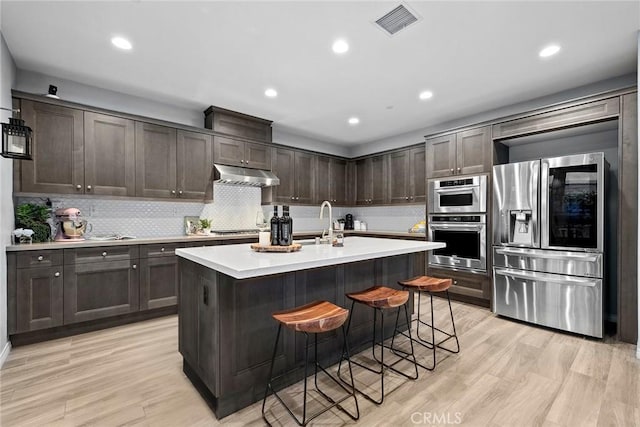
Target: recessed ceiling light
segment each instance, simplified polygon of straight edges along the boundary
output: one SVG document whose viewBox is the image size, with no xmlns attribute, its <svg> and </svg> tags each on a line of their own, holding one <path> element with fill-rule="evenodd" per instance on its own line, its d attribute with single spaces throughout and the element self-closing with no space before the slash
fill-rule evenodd
<svg viewBox="0 0 640 427">
<path fill-rule="evenodd" d="M 556 54 L 560 51 L 560 46 L 554 44 L 545 47 L 539 52 L 539 56 L 543 58 L 552 56 Z"/>
<path fill-rule="evenodd" d="M 130 50 L 132 48 L 132 44 L 126 39 L 122 37 L 116 36 L 118 37 L 113 37 L 111 40 L 112 44 L 120 49 L 126 50 Z"/>
<path fill-rule="evenodd" d="M 349 46 L 347 42 L 346 41 L 342 39 L 338 39 L 333 43 L 332 48 L 333 52 L 337 54 L 341 54 L 345 53 L 349 50 Z"/>
<path fill-rule="evenodd" d="M 359 118 L 355 117 L 352 117 L 348 119 L 348 123 L 351 125 L 355 125 L 359 124 L 360 121 Z"/>
<path fill-rule="evenodd" d="M 429 99 L 433 97 L 433 92 L 426 90 L 428 91 L 422 91 L 419 95 L 419 99 L 424 100 L 425 100 Z"/>
<path fill-rule="evenodd" d="M 277 97 L 278 94 L 276 90 L 272 88 L 267 88 L 264 93 L 266 97 L 273 98 Z"/>
</svg>

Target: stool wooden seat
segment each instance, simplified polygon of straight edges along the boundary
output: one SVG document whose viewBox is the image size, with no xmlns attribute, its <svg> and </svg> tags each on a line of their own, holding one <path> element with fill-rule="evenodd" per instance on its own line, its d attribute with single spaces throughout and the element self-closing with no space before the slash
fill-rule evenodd
<svg viewBox="0 0 640 427">
<path fill-rule="evenodd" d="M 338 328 L 344 324 L 349 314 L 348 310 L 326 301 L 317 301 L 309 304 L 291 309 L 273 313 L 273 318 L 285 326 L 296 331 L 311 333 L 318 333 L 327 332 Z"/>
<path fill-rule="evenodd" d="M 430 366 L 418 362 L 418 365 L 428 370 L 435 370 L 436 362 L 436 349 L 440 349 L 455 354 L 459 353 L 460 347 L 456 331 L 449 293 L 449 289 L 453 283 L 452 278 L 441 278 L 426 276 L 419 276 L 400 281 L 397 283 L 404 288 L 418 293 L 418 303 L 417 318 L 412 321 L 416 321 L 416 329 L 415 338 L 409 337 L 412 341 L 430 350 L 432 354 L 432 360 Z M 434 320 L 433 293 L 444 292 L 446 296 L 449 307 L 452 332 L 448 332 L 434 326 Z M 425 322 L 421 315 L 421 297 L 423 293 L 429 295 L 431 318 L 431 323 Z M 431 338 L 423 338 L 420 333 L 420 326 L 423 325 L 431 329 Z M 443 346 L 444 343 L 451 339 L 455 340 L 455 349 Z M 436 340 L 436 331 L 444 335 L 445 338 L 439 341 Z"/>
<path fill-rule="evenodd" d="M 453 280 L 450 278 L 439 278 L 427 276 L 418 276 L 413 278 L 398 282 L 401 286 L 415 290 L 422 291 L 437 292 L 441 292 L 449 289 L 453 283 Z"/>
<path fill-rule="evenodd" d="M 409 291 L 394 289 L 382 286 L 374 286 L 362 291 L 346 294 L 347 297 L 353 301 L 359 302 L 374 308 L 382 308 L 380 309 L 398 307 L 406 303 L 409 297 Z"/>
<path fill-rule="evenodd" d="M 350 311 L 327 301 L 316 301 L 305 305 L 273 313 L 272 317 L 279 323 L 271 361 L 269 375 L 262 406 L 262 418 L 271 427 L 265 412 L 267 398 L 270 392 L 286 410 L 299 426 L 304 426 L 317 417 L 335 407 L 346 414 L 354 421 L 359 419 L 359 409 L 356 396 L 347 337 L 344 325 Z M 278 394 L 274 382 L 287 375 L 285 374 L 274 377 L 273 373 L 281 332 L 283 326 L 297 332 L 302 332 L 305 337 L 304 348 L 305 352 L 304 363 L 304 387 L 301 418 L 297 415 L 293 411 Z M 343 352 L 340 362 L 346 358 L 348 364 L 350 383 L 346 383 L 349 389 L 340 382 L 347 382 L 340 377 L 337 378 L 318 362 L 318 334 L 342 328 L 343 343 Z M 311 415 L 307 414 L 307 382 L 309 362 L 309 335 L 313 334 L 313 373 L 315 390 L 331 404 L 324 407 Z M 320 388 L 317 378 L 319 372 L 324 373 L 347 394 L 339 398 L 331 397 Z M 339 404 L 352 397 L 355 404 L 355 414 L 352 414 Z"/>
</svg>

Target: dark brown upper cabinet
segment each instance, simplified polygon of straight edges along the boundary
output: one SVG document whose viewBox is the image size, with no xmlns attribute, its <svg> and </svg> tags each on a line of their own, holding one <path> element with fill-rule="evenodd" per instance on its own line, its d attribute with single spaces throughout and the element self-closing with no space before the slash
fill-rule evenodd
<svg viewBox="0 0 640 427">
<path fill-rule="evenodd" d="M 280 181 L 280 185 L 272 187 L 267 187 L 263 189 L 263 203 L 302 204 L 314 204 L 315 200 L 316 156 L 310 153 L 300 151 L 281 148 L 274 148 L 272 151 L 272 170 Z"/>
<path fill-rule="evenodd" d="M 34 161 L 25 161 L 21 163 L 21 176 L 20 191 L 31 192 L 70 194 L 89 194 L 119 196 L 135 196 L 135 142 L 134 121 L 113 116 L 26 100 L 21 100 L 23 116 L 34 132 Z"/>
<path fill-rule="evenodd" d="M 425 172 L 426 166 L 425 151 L 425 147 L 416 147 L 416 148 L 393 152 L 388 155 L 388 188 L 389 194 L 388 201 L 393 204 L 425 202 L 426 198 L 426 181 Z"/>
<path fill-rule="evenodd" d="M 212 182 L 213 164 L 213 136 L 206 134 L 177 130 L 177 154 L 176 158 L 177 194 L 178 197 L 188 199 L 211 200 L 213 196 L 213 186 Z"/>
<path fill-rule="evenodd" d="M 315 178 L 316 186 L 315 195 L 317 204 L 321 203 L 326 200 L 335 205 L 348 205 L 347 194 L 347 162 L 346 160 L 323 156 L 316 156 L 316 174 Z"/>
<path fill-rule="evenodd" d="M 85 178 L 84 173 L 84 158 L 83 111 L 59 106 L 25 100 L 21 100 L 21 117 L 33 132 L 33 161 L 21 161 L 20 182 L 20 191 L 27 192 L 70 194 L 84 191 Z"/>
<path fill-rule="evenodd" d="M 134 121 L 122 118 L 90 112 L 84 112 L 84 166 L 85 172 L 84 193 L 89 194 L 124 196 L 135 196 L 135 128 Z"/>
<path fill-rule="evenodd" d="M 212 139 L 210 135 L 184 131 L 148 123 L 136 122 L 136 196 L 143 197 L 166 198 L 184 198 L 203 199 L 211 182 L 211 175 L 213 166 L 212 145 Z"/>
<path fill-rule="evenodd" d="M 271 152 L 271 147 L 262 144 L 245 141 L 238 139 L 219 136 L 214 136 L 214 162 L 221 164 L 251 168 L 258 169 L 271 170 L 272 161 Z"/>
<path fill-rule="evenodd" d="M 486 126 L 431 138 L 427 138 L 427 177 L 431 178 L 476 173 L 489 172 L 491 167 L 491 130 L 490 126 Z"/>
<path fill-rule="evenodd" d="M 362 205 L 383 204 L 387 202 L 386 178 L 387 174 L 387 157 L 384 155 L 376 155 L 357 160 L 355 164 L 356 172 L 356 189 L 355 200 L 357 205 Z"/>
<path fill-rule="evenodd" d="M 271 127 L 272 121 L 213 106 L 210 106 L 205 112 L 205 127 L 214 131 L 236 136 L 269 142 L 272 142 L 272 129 Z"/>
</svg>

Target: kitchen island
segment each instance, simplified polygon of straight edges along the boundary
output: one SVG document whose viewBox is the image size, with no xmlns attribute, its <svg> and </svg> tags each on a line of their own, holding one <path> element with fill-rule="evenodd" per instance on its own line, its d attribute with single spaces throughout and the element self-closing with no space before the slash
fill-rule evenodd
<svg viewBox="0 0 640 427">
<path fill-rule="evenodd" d="M 271 316 L 273 312 L 297 306 L 317 300 L 326 300 L 344 307 L 350 306 L 344 294 L 377 285 L 397 287 L 397 281 L 425 273 L 425 251 L 444 247 L 443 243 L 359 237 L 346 237 L 344 247 L 333 247 L 329 245 L 306 245 L 297 253 L 260 253 L 251 251 L 249 244 L 178 249 L 179 263 L 179 349 L 183 357 L 183 370 L 220 419 L 263 398 L 277 327 Z M 291 384 L 303 378 L 304 336 L 287 331 L 283 334 L 276 356 L 274 373 L 286 373 L 284 383 Z M 353 317 L 350 333 L 350 343 L 354 353 L 370 344 L 374 311 L 360 308 Z M 318 358 L 327 365 L 337 362 L 341 354 L 342 342 L 334 331 L 318 337 Z M 391 335 L 395 316 L 387 316 L 384 329 L 386 337 Z"/>
</svg>

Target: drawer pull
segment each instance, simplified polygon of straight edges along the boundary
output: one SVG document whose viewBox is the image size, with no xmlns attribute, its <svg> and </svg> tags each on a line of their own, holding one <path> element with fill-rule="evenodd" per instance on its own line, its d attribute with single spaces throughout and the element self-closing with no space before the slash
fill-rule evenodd
<svg viewBox="0 0 640 427">
<path fill-rule="evenodd" d="M 91 191 L 92 187 L 91 185 L 87 185 L 86 189 L 89 191 Z"/>
<path fill-rule="evenodd" d="M 161 249 L 161 252 L 165 252 L 165 248 L 163 246 Z"/>
<path fill-rule="evenodd" d="M 137 264 L 133 264 L 132 267 L 134 270 L 137 269 Z"/>
<path fill-rule="evenodd" d="M 54 276 L 57 277 L 61 276 L 60 275 L 60 272 L 55 272 Z"/>
<path fill-rule="evenodd" d="M 43 256 L 38 256 L 37 259 L 39 261 L 43 261 L 44 257 L 43 259 Z"/>
<path fill-rule="evenodd" d="M 104 257 L 108 256 L 107 255 L 107 252 L 102 252 L 101 256 L 102 255 Z"/>
<path fill-rule="evenodd" d="M 76 184 L 76 189 L 79 190 L 83 189 L 82 188 L 82 185 L 78 184 L 77 186 Z"/>
</svg>

